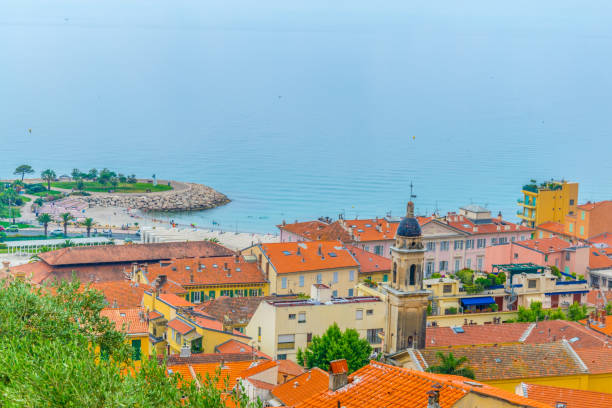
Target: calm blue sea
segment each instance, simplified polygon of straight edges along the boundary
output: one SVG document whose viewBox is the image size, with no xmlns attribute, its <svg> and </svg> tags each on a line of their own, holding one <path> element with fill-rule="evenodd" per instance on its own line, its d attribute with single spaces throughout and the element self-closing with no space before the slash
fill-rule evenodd
<svg viewBox="0 0 612 408">
<path fill-rule="evenodd" d="M 107 167 L 144 177 L 151 176 L 206 183 L 229 195 L 233 203 L 207 212 L 177 215 L 172 218 L 207 226 L 214 220 L 227 230 L 274 231 L 277 223 L 345 213 L 348 218 L 403 214 L 413 181 L 418 212 L 446 211 L 474 202 L 514 220 L 521 186 L 530 179 L 563 178 L 580 181 L 580 201 L 612 198 L 612 68 L 612 4 L 609 0 L 419 1 L 240 0 L 174 1 L 113 0 L 1 0 L 0 5 L 0 177 L 9 177 L 16 166 L 27 162 L 39 171 L 51 167 L 60 175 L 76 168 Z"/>
</svg>

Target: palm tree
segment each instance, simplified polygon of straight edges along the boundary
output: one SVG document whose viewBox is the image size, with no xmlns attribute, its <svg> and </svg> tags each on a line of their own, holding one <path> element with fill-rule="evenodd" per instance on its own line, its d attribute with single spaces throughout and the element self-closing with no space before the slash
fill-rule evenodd
<svg viewBox="0 0 612 408">
<path fill-rule="evenodd" d="M 64 236 L 67 236 L 67 226 L 69 221 L 73 219 L 73 216 L 69 213 L 65 212 L 67 213 L 64 213 L 60 214 L 61 220 L 62 224 L 63 222 Z"/>
<path fill-rule="evenodd" d="M 93 219 L 91 218 L 87 218 L 81 223 L 87 230 L 87 237 L 90 237 L 91 229 L 95 223 Z"/>
<path fill-rule="evenodd" d="M 42 172 L 41 173 L 41 178 L 48 183 L 48 189 L 50 192 L 50 185 L 51 181 L 54 181 L 56 177 L 56 173 L 52 170 L 51 169 L 47 169 Z"/>
<path fill-rule="evenodd" d="M 440 364 L 436 366 L 431 366 L 426 370 L 429 372 L 441 374 L 446 374 L 462 376 L 468 378 L 475 379 L 475 374 L 473 370 L 468 366 L 460 368 L 463 364 L 467 362 L 467 358 L 463 356 L 457 359 L 450 352 L 447 357 L 441 352 L 437 352 L 436 354 L 440 361 Z"/>
<path fill-rule="evenodd" d="M 48 228 L 48 224 L 52 221 L 52 217 L 47 213 L 43 213 L 37 217 L 38 222 L 42 224 L 44 228 L 44 235 L 47 236 Z"/>
</svg>

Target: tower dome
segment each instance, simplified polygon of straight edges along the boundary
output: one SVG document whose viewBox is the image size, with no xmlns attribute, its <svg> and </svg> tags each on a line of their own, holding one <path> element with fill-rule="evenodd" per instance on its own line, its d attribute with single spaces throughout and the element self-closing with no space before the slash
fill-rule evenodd
<svg viewBox="0 0 612 408">
<path fill-rule="evenodd" d="M 403 218 L 400 223 L 397 230 L 396 235 L 402 237 L 418 237 L 422 235 L 421 229 L 419 224 L 414 215 L 414 203 L 410 201 L 407 205 L 407 212 L 406 217 Z"/>
</svg>

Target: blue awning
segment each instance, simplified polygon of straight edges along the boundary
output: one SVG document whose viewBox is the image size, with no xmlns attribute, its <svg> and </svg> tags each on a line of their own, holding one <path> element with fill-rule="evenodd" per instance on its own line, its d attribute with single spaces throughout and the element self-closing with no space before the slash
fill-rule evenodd
<svg viewBox="0 0 612 408">
<path fill-rule="evenodd" d="M 462 302 L 464 306 L 477 305 L 487 305 L 495 303 L 495 300 L 491 297 L 476 297 L 472 298 L 462 298 L 461 301 Z"/>
</svg>

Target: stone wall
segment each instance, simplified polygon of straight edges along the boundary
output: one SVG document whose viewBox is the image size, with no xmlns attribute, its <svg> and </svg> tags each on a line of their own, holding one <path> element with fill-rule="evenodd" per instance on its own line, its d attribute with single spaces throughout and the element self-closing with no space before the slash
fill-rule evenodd
<svg viewBox="0 0 612 408">
<path fill-rule="evenodd" d="M 90 207 L 98 206 L 101 207 L 120 207 L 138 209 L 145 211 L 185 211 L 202 210 L 216 207 L 227 203 L 230 201 L 227 196 L 207 186 L 194 183 L 186 183 L 172 182 L 173 190 L 161 192 L 147 193 L 126 193 L 122 194 L 114 193 L 94 193 L 90 196 L 78 197 L 89 203 Z"/>
</svg>

